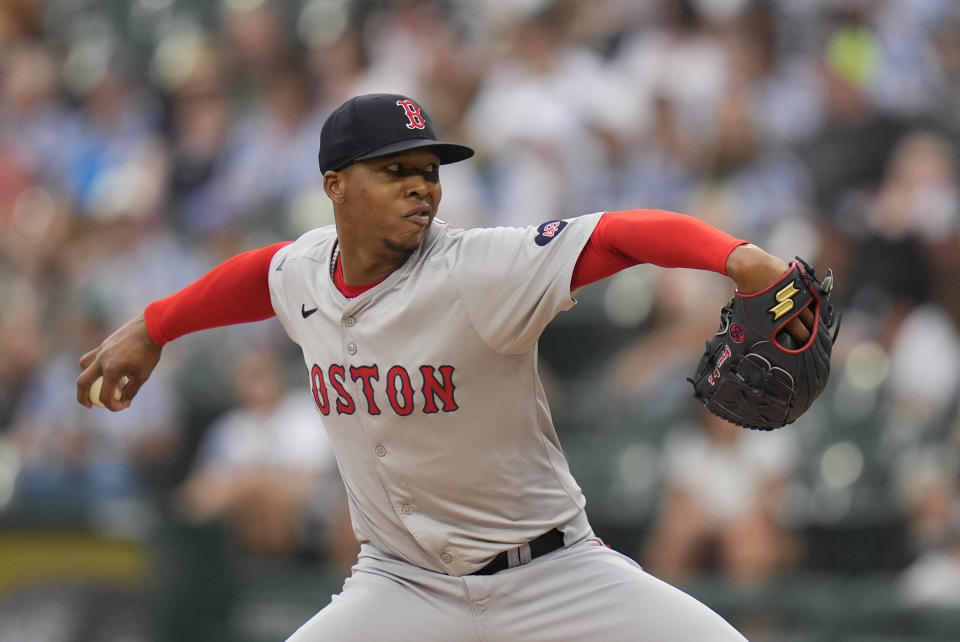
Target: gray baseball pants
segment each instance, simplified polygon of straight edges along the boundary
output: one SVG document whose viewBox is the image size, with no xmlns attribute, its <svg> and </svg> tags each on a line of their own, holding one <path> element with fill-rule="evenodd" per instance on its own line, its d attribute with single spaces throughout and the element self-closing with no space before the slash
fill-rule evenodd
<svg viewBox="0 0 960 642">
<path fill-rule="evenodd" d="M 428 571 L 387 555 L 366 543 L 341 593 L 289 638 L 290 642 L 630 642 L 744 642 L 745 638 L 712 610 L 680 590 L 646 573 L 631 559 L 604 546 L 596 539 L 590 537 L 519 566 L 491 575 L 452 576 Z"/>
</svg>

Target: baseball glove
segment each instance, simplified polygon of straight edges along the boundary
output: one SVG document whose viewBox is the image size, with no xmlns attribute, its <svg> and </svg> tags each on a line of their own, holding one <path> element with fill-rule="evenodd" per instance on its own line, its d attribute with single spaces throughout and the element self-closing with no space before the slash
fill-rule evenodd
<svg viewBox="0 0 960 642">
<path fill-rule="evenodd" d="M 806 411 L 823 390 L 829 376 L 832 347 L 839 330 L 840 316 L 829 301 L 833 283 L 833 273 L 828 269 L 822 281 L 816 278 L 813 267 L 798 257 L 786 275 L 763 291 L 747 295 L 737 293 L 721 311 L 721 325 L 714 337 L 708 341 L 694 378 L 688 380 L 693 384 L 695 396 L 714 414 L 734 424 L 750 429 L 771 430 L 793 422 Z M 814 320 L 809 339 L 801 347 L 783 328 L 806 308 L 811 308 Z"/>
</svg>

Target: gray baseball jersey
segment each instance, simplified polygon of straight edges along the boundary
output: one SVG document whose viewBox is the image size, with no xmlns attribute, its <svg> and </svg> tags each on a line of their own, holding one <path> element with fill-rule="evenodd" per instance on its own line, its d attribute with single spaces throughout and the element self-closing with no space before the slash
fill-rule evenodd
<svg viewBox="0 0 960 642">
<path fill-rule="evenodd" d="M 342 295 L 330 279 L 337 245 L 334 226 L 315 229 L 275 254 L 268 277 L 273 306 L 288 335 L 302 347 L 315 401 L 332 442 L 348 493 L 354 529 L 359 540 L 424 569 L 457 576 L 473 573 L 498 553 L 568 523 L 582 511 L 585 501 L 562 453 L 537 370 L 537 340 L 554 315 L 575 305 L 569 289 L 574 266 L 601 213 L 525 228 L 455 229 L 436 219 L 422 245 L 386 280 L 352 300 Z"/>
<path fill-rule="evenodd" d="M 583 508 L 585 501 L 561 451 L 537 371 L 537 340 L 550 319 L 575 303 L 569 290 L 574 267 L 601 214 L 525 228 L 457 230 L 435 220 L 423 244 L 386 280 L 353 299 L 345 298 L 332 283 L 337 240 L 333 226 L 313 231 L 276 253 L 268 276 L 273 305 L 288 334 L 302 347 L 315 401 L 332 442 L 347 489 L 355 531 L 362 544 L 359 559 L 340 594 L 292 635 L 290 642 L 395 640 L 402 641 L 552 642 L 662 640 L 744 642 L 744 638 L 716 614 L 691 597 L 643 572 L 634 561 L 602 545 L 593 535 Z M 524 544 L 552 528 L 563 532 L 564 547 L 534 559 L 522 559 Z M 472 575 L 496 554 L 516 550 L 518 565 L 491 575 Z"/>
</svg>

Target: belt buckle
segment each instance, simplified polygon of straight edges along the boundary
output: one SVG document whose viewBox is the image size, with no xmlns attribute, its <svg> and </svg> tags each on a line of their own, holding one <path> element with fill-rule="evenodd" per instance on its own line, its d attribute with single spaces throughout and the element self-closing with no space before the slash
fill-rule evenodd
<svg viewBox="0 0 960 642">
<path fill-rule="evenodd" d="M 525 543 L 517 547 L 506 551 L 508 568 L 513 568 L 530 562 L 533 558 L 530 543 Z"/>
<path fill-rule="evenodd" d="M 478 575 L 490 575 L 506 569 L 524 565 L 536 558 L 563 547 L 564 541 L 562 532 L 554 528 L 526 543 L 499 553 L 486 565 L 473 574 Z M 546 543 L 546 547 L 534 553 L 534 546 L 540 543 Z"/>
</svg>

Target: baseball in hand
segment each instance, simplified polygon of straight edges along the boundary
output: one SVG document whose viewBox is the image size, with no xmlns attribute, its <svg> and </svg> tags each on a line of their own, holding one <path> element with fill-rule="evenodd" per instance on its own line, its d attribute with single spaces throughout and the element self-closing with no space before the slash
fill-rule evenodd
<svg viewBox="0 0 960 642">
<path fill-rule="evenodd" d="M 89 393 L 89 400 L 95 405 L 101 407 L 105 407 L 100 400 L 100 394 L 103 383 L 103 376 L 98 376 L 91 385 Z M 123 376 L 120 381 L 118 386 L 114 391 L 114 399 L 118 401 L 121 399 L 123 387 L 129 382 L 129 378 L 127 376 Z"/>
</svg>

